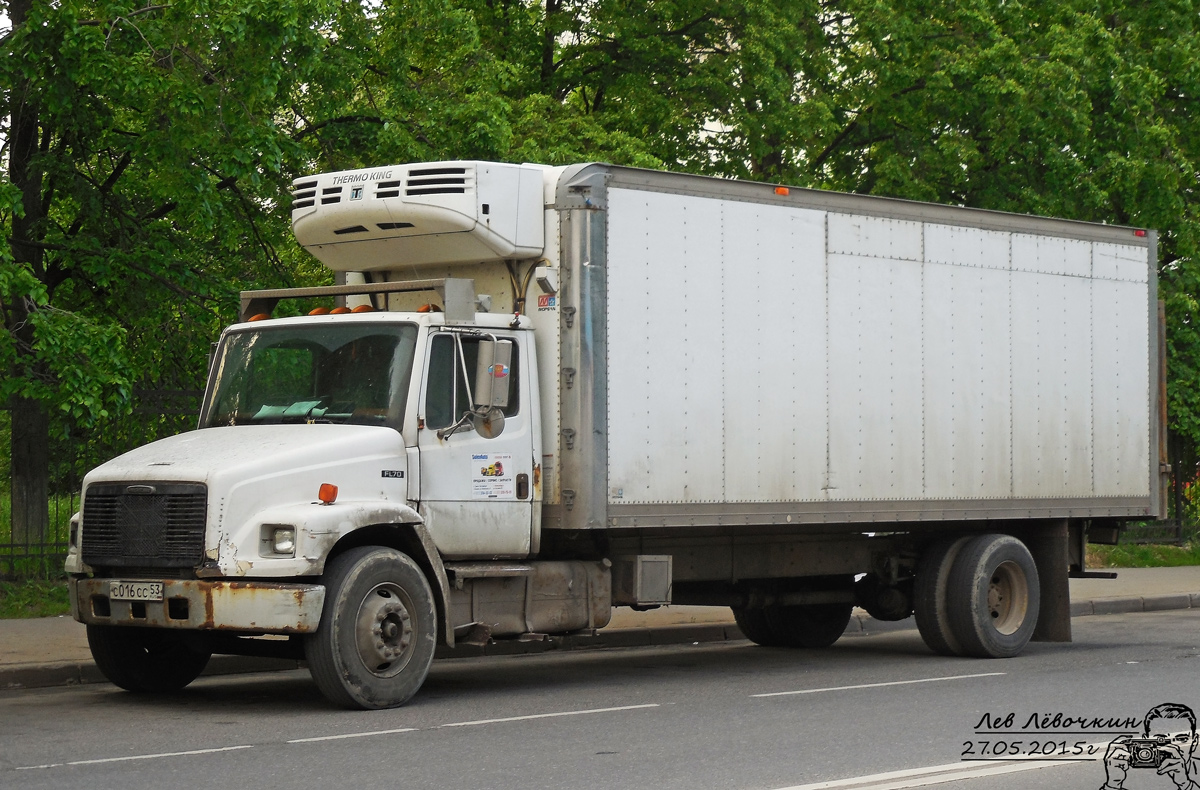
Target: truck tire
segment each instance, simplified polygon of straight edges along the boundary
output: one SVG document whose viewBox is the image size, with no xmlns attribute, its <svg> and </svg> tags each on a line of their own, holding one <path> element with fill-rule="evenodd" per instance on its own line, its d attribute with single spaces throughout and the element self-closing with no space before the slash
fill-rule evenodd
<svg viewBox="0 0 1200 790">
<path fill-rule="evenodd" d="M 1019 654 L 1033 635 L 1040 608 L 1040 585 L 1035 563 L 1027 547 L 1015 537 L 1001 534 L 986 534 L 973 538 L 963 547 L 951 572 L 948 588 L 953 591 L 948 604 L 951 626 L 966 655 L 988 658 L 1007 658 Z"/>
<path fill-rule="evenodd" d="M 181 633 L 163 629 L 117 626 L 87 625 L 87 637 L 91 653 L 98 668 L 109 681 L 121 688 L 132 692 L 155 693 L 176 691 L 185 687 L 201 674 L 211 656 L 211 652 L 200 650 Z"/>
<path fill-rule="evenodd" d="M 734 608 L 733 612 L 739 627 L 747 638 L 761 646 L 818 649 L 829 647 L 842 636 L 852 613 L 852 604 L 819 604 L 786 606 L 776 605 L 753 608 Z"/>
<path fill-rule="evenodd" d="M 950 624 L 947 593 L 952 568 L 963 547 L 970 540 L 970 536 L 937 540 L 924 550 L 917 566 L 913 590 L 913 604 L 915 617 L 919 632 L 928 647 L 936 653 L 947 656 L 963 655 L 962 648 Z"/>
<path fill-rule="evenodd" d="M 843 635 L 852 614 L 853 605 L 849 603 L 839 604 L 816 604 L 768 607 L 766 613 L 769 624 L 784 646 L 796 648 L 819 649 L 830 647 Z"/>
<path fill-rule="evenodd" d="M 761 646 L 770 647 L 778 647 L 783 646 L 783 642 L 775 633 L 768 621 L 765 607 L 731 607 L 738 626 L 747 639 Z"/>
<path fill-rule="evenodd" d="M 318 630 L 305 638 L 305 653 L 313 679 L 323 694 L 333 703 L 347 708 L 376 709 L 396 707 L 410 700 L 422 684 L 428 672 L 436 645 L 436 619 L 433 595 L 424 574 L 411 558 L 394 549 L 368 546 L 351 549 L 330 561 L 325 570 L 326 599 Z"/>
</svg>

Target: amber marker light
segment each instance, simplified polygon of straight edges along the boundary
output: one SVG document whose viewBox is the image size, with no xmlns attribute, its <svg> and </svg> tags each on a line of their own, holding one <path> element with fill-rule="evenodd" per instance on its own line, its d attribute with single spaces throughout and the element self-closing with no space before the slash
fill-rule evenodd
<svg viewBox="0 0 1200 790">
<path fill-rule="evenodd" d="M 337 497 L 339 488 L 335 485 L 327 483 L 322 483 L 319 489 L 318 498 L 321 503 L 325 505 L 329 505 L 333 504 Z"/>
<path fill-rule="evenodd" d="M 252 322 L 264 320 L 269 320 L 272 316 L 268 313 L 261 313 L 253 316 L 248 319 L 248 322 Z"/>
<path fill-rule="evenodd" d="M 352 309 L 351 313 L 373 312 L 374 308 L 370 305 L 358 305 Z"/>
<path fill-rule="evenodd" d="M 786 196 L 790 194 L 790 191 L 788 187 L 778 186 L 774 188 L 775 194 L 782 196 Z"/>
</svg>

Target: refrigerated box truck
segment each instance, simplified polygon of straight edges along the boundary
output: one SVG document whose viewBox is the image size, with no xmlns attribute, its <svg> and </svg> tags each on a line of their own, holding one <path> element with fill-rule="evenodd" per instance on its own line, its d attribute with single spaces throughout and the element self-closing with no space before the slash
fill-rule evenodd
<svg viewBox="0 0 1200 790">
<path fill-rule="evenodd" d="M 241 321 L 225 330 L 215 352 L 197 430 L 143 446 L 88 473 L 68 560 L 73 604 L 101 671 L 120 687 L 149 691 L 179 688 L 194 679 L 212 653 L 303 657 L 323 694 L 343 706 L 373 708 L 401 705 L 419 689 L 437 647 L 589 631 L 605 626 L 614 606 L 705 605 L 731 607 L 746 638 L 763 645 L 821 649 L 841 636 L 855 604 L 888 621 L 912 616 L 935 652 L 997 658 L 1018 654 L 1029 640 L 1070 641 L 1068 575 L 1083 573 L 1085 540 L 1113 540 L 1125 520 L 1154 518 L 1164 511 L 1164 393 L 1154 231 L 594 164 L 559 167 L 455 161 L 329 173 L 295 181 L 291 209 L 296 240 L 337 274 L 335 287 L 244 292 Z"/>
</svg>

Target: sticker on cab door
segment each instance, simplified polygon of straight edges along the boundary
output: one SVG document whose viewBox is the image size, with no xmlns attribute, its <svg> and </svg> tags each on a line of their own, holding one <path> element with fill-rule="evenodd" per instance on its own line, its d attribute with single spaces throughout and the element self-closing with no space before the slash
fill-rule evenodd
<svg viewBox="0 0 1200 790">
<path fill-rule="evenodd" d="M 515 485 L 511 453 L 475 453 L 471 455 L 472 473 L 472 498 L 477 499 L 515 499 Z"/>
</svg>

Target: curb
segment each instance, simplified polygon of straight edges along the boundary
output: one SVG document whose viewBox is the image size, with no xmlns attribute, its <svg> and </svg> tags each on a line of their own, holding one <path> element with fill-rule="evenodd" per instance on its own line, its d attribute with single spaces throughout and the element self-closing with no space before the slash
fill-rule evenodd
<svg viewBox="0 0 1200 790">
<path fill-rule="evenodd" d="M 744 640 L 744 636 L 736 624 L 715 623 L 614 629 L 552 637 L 528 642 L 508 640 L 480 646 L 438 647 L 434 659 L 454 659 L 487 656 L 508 656 L 609 648 L 662 646 Z M 6 691 L 107 682 L 93 662 L 89 660 L 0 667 L 0 692 Z M 1200 592 L 1131 597 L 1101 598 L 1071 603 L 1071 617 L 1141 612 L 1154 612 L 1200 608 Z M 305 663 L 296 660 L 219 655 L 213 657 L 202 674 L 208 676 L 302 669 Z M 881 621 L 864 614 L 854 614 L 843 635 L 849 637 L 862 637 L 885 633 L 916 630 L 915 620 L 911 617 L 900 621 Z"/>
</svg>

